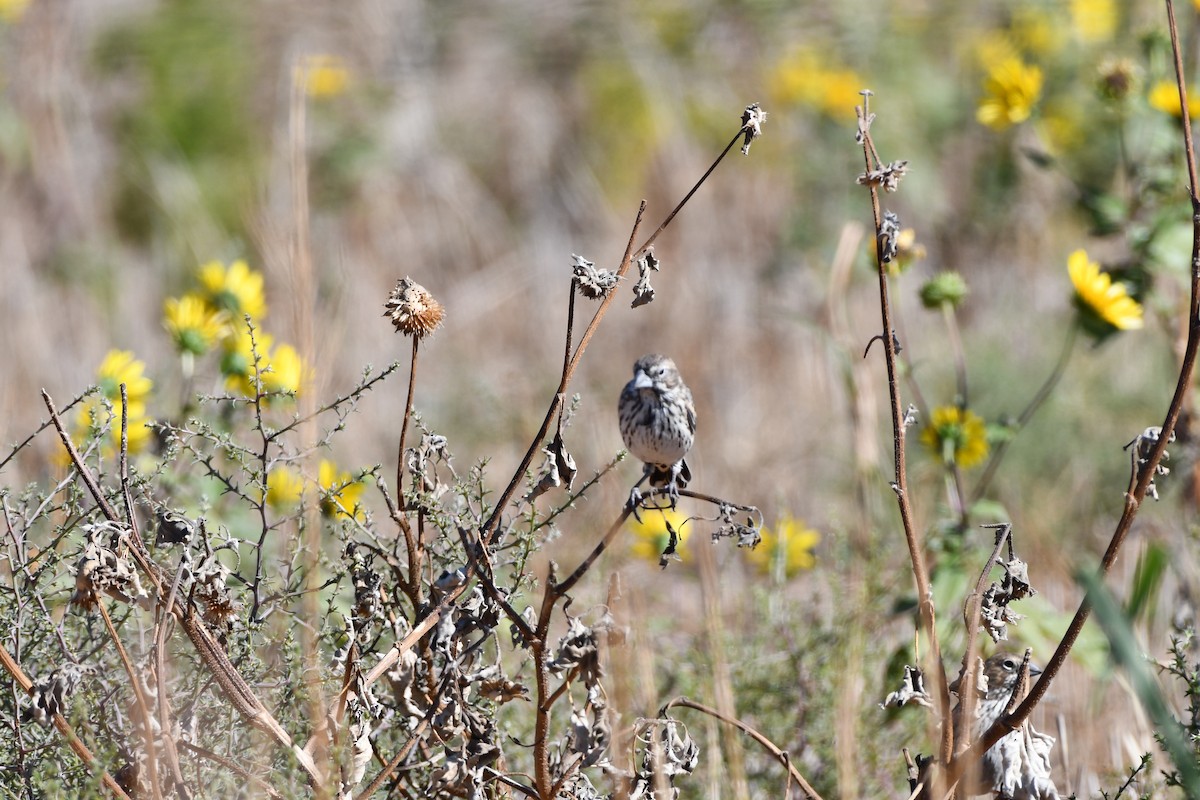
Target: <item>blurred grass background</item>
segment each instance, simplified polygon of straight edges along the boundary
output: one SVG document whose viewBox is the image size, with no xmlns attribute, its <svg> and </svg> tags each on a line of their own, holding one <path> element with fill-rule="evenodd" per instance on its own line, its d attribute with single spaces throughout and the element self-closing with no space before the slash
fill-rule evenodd
<svg viewBox="0 0 1200 800">
<path fill-rule="evenodd" d="M 488 457 L 493 477 L 512 470 L 540 421 L 558 378 L 572 252 L 614 269 L 640 198 L 655 226 L 736 131 L 742 107 L 758 100 L 770 114 L 761 140 L 722 166 L 659 241 L 655 302 L 634 311 L 621 302 L 600 330 L 573 388 L 583 399 L 567 440 L 585 475 L 620 449 L 614 402 L 633 361 L 646 351 L 670 353 L 696 395 L 701 431 L 690 459 L 697 488 L 764 508 L 769 526 L 791 513 L 821 533 L 814 567 L 780 582 L 760 574 L 727 542 L 716 548 L 722 623 L 714 642 L 693 562 L 661 573 L 629 554 L 613 556 L 633 634 L 626 670 L 655 679 L 626 686 L 628 714 L 649 714 L 673 693 L 709 696 L 714 648 L 727 652 L 738 713 L 791 752 L 820 789 L 837 785 L 839 797 L 896 795 L 903 784 L 899 746 L 923 746 L 920 714 L 880 712 L 898 652 L 912 645 L 911 580 L 892 498 L 885 374 L 877 351 L 858 374 L 863 346 L 879 329 L 877 285 L 861 237 L 870 217 L 852 109 L 870 87 L 881 156 L 911 162 L 900 192 L 885 198 L 926 251 L 894 284 L 904 354 L 930 406 L 954 402 L 952 354 L 941 316 L 921 309 L 916 290 L 931 274 L 956 269 L 971 287 L 959 314 L 968 355 L 972 407 L 991 423 L 1017 414 L 1052 368 L 1073 317 L 1066 254 L 1080 246 L 1146 284 L 1147 327 L 1094 347 L 1081 342 L 1056 393 L 1017 441 L 989 497 L 1002 505 L 1040 593 L 1014 634 L 1044 660 L 1080 596 L 1070 572 L 1095 562 L 1120 511 L 1130 462 L 1120 446 L 1163 417 L 1173 384 L 1190 229 L 1176 120 L 1148 104 L 1149 87 L 1169 74 L 1162 7 L 1144 2 L 731 2 L 312 2 L 5 0 L 0 22 L 0 442 L 20 441 L 44 419 L 38 389 L 65 400 L 86 386 L 109 348 L 131 349 L 150 366 L 159 414 L 178 408 L 183 382 L 161 319 L 164 298 L 182 293 L 200 263 L 241 258 L 266 274 L 269 331 L 293 342 L 307 323 L 315 330 L 314 391 L 321 398 L 347 389 L 366 365 L 407 359 L 407 345 L 380 316 L 395 279 L 411 274 L 448 308 L 447 324 L 424 348 L 415 404 L 429 426 L 448 435 L 460 467 Z M 1094 792 L 1153 745 L 1148 725 L 1091 640 L 1091 659 L 1074 662 L 1053 689 L 1039 727 L 1068 735 L 1070 764 L 1055 764 L 1059 786 Z M 1165 650 L 1165 632 L 1197 581 L 1188 442 L 1177 444 L 1163 502 L 1146 507 L 1111 584 L 1126 593 L 1140 553 L 1155 545 L 1170 562 L 1140 631 L 1149 653 Z M 345 85 L 310 89 L 307 132 L 316 302 L 298 293 L 292 268 L 288 106 L 294 70 L 313 55 L 335 58 Z M 975 113 L 998 41 L 1041 67 L 1046 79 L 1032 119 L 999 132 L 977 122 Z M 335 447 L 340 464 L 392 468 L 404 398 L 396 385 L 368 396 Z M 591 543 L 616 512 L 638 470 L 625 464 L 548 549 L 555 558 Z M 912 436 L 910 466 L 919 526 L 933 533 L 946 513 L 943 472 Z M 15 487 L 49 471 L 54 443 L 44 436 L 2 475 Z M 1132 89 L 1118 105 L 1097 91 L 1104 65 L 1121 57 L 1134 65 Z M 956 629 L 963 588 L 982 555 L 972 553 L 939 607 L 943 628 Z M 830 291 L 840 241 L 857 242 L 843 290 Z M 1189 55 L 1195 55 L 1195 8 L 1180 4 Z M 749 755 L 754 779 L 774 780 L 778 769 Z M 850 409 L 857 403 L 870 436 L 855 438 Z M 608 589 L 598 576 L 584 593 L 600 601 Z"/>
</svg>

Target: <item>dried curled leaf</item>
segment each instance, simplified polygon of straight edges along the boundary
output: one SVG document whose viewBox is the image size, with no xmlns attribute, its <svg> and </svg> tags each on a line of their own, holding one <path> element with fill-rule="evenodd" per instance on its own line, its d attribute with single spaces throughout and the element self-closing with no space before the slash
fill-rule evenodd
<svg viewBox="0 0 1200 800">
<path fill-rule="evenodd" d="M 742 155 L 748 155 L 752 141 L 762 135 L 762 126 L 767 116 L 766 112 L 762 110 L 759 103 L 753 103 L 744 109 L 741 119 L 743 131 L 743 143 L 741 149 Z"/>
<path fill-rule="evenodd" d="M 888 694 L 880 707 L 891 707 L 899 708 L 912 703 L 928 708 L 933 708 L 932 698 L 925 687 L 923 672 L 917 667 L 906 665 L 904 669 L 904 674 L 900 688 Z"/>
<path fill-rule="evenodd" d="M 639 272 L 639 278 L 633 288 L 635 297 L 631 304 L 632 309 L 653 302 L 655 291 L 650 282 L 649 277 L 650 273 L 659 271 L 660 264 L 651 247 L 636 262 Z"/>
<path fill-rule="evenodd" d="M 97 594 L 102 593 L 120 602 L 131 603 L 147 598 L 147 594 L 141 584 L 135 567 L 124 555 L 128 545 L 129 530 L 118 523 L 107 521 L 84 526 L 86 538 L 80 557 L 72 569 L 75 576 L 75 591 L 70 601 L 88 611 L 95 609 L 98 601 Z"/>
<path fill-rule="evenodd" d="M 560 431 L 543 451 L 547 455 L 540 472 L 540 476 L 537 482 L 526 497 L 526 502 L 533 502 L 548 490 L 564 485 L 570 490 L 578 471 L 575 460 L 566 448 Z"/>
<path fill-rule="evenodd" d="M 885 192 L 893 192 L 897 190 L 900 179 L 906 175 L 908 162 L 904 160 L 898 160 L 873 170 L 868 171 L 858 177 L 857 183 L 861 185 L 873 185 L 881 187 Z"/>
<path fill-rule="evenodd" d="M 597 269 L 594 263 L 572 253 L 574 261 L 572 266 L 573 278 L 581 294 L 588 299 L 601 299 L 609 294 L 616 286 L 618 282 L 618 275 L 606 269 Z"/>
<path fill-rule="evenodd" d="M 1010 561 L 999 564 L 1006 571 L 1000 582 L 991 584 L 985 592 L 981 604 L 981 623 L 993 641 L 998 642 L 1007 639 L 1007 625 L 1017 623 L 1023 616 L 1013 611 L 1008 607 L 1010 603 L 1034 595 L 1037 591 L 1028 583 L 1028 566 L 1022 561 L 1014 557 Z"/>
<path fill-rule="evenodd" d="M 68 700 L 85 676 L 93 672 L 92 667 L 67 662 L 46 675 L 34 681 L 29 694 L 30 704 L 23 714 L 26 719 L 31 719 L 44 726 L 49 727 L 55 714 L 63 714 Z"/>
</svg>

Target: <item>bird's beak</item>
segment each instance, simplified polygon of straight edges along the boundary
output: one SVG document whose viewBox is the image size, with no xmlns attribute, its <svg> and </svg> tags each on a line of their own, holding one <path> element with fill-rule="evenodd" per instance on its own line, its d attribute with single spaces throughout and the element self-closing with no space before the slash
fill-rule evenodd
<svg viewBox="0 0 1200 800">
<path fill-rule="evenodd" d="M 1029 673 L 1031 677 L 1035 677 L 1043 672 L 1042 668 L 1033 663 L 1029 663 Z"/>
<path fill-rule="evenodd" d="M 635 374 L 633 384 L 637 390 L 650 389 L 653 387 L 653 382 L 644 370 L 639 369 Z"/>
</svg>

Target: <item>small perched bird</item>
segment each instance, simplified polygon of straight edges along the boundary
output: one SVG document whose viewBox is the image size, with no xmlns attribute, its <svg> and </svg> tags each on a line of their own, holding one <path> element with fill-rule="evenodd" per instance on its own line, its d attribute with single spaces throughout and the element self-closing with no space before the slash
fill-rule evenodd
<svg viewBox="0 0 1200 800">
<path fill-rule="evenodd" d="M 633 455 L 644 462 L 644 478 L 648 476 L 651 487 L 666 487 L 673 492 L 687 485 L 692 476 L 684 458 L 692 446 L 697 422 L 692 393 L 684 382 L 674 362 L 668 357 L 658 354 L 648 354 L 637 360 L 633 367 L 633 377 L 622 390 L 618 405 L 620 431 L 626 446 Z M 633 498 L 637 497 L 635 486 Z"/>
<path fill-rule="evenodd" d="M 971 792 L 1018 800 L 1058 800 L 1059 795 L 1050 775 L 1049 751 L 1055 739 L 1032 729 L 1027 720 L 1021 728 L 1006 735 L 984 753 L 979 766 L 979 783 L 971 788 Z M 999 652 L 985 660 L 982 675 L 987 678 L 987 692 L 978 699 L 972 729 L 972 741 L 978 740 L 1003 715 L 1016 688 L 1023 658 L 1010 653 Z M 1041 673 L 1041 669 L 1031 663 L 1029 670 L 1031 678 Z M 955 728 L 961 723 L 956 713 Z"/>
</svg>

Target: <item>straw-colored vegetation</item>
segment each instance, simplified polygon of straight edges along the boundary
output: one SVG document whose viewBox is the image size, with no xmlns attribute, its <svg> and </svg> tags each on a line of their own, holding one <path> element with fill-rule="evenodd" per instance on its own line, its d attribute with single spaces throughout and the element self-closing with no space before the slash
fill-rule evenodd
<svg viewBox="0 0 1200 800">
<path fill-rule="evenodd" d="M 1114 0 L 782 3 L 333 3 L 170 0 L 110 4 L 0 0 L 0 343 L 0 668 L 0 795 L 15 797 L 826 797 L 945 797 L 952 785 L 1020 797 L 1200 797 L 1198 678 L 1194 357 L 1199 324 L 1195 152 L 1189 142 L 1200 5 L 1117 4 Z M 666 352 L 690 386 L 697 421 L 688 481 L 652 486 L 623 452 L 616 403 L 636 358 Z M 974 759 L 1005 732 L 987 723 L 1008 713 L 1020 758 L 998 776 Z M 1025 648 L 1044 673 L 1025 676 Z"/>
</svg>

